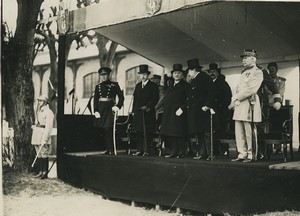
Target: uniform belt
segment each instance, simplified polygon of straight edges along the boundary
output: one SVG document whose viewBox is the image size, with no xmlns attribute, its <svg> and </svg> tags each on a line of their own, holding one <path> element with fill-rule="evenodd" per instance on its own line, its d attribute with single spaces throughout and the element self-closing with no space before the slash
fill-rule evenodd
<svg viewBox="0 0 300 216">
<path fill-rule="evenodd" d="M 36 127 L 45 128 L 45 125 L 43 125 L 37 124 Z"/>
<path fill-rule="evenodd" d="M 106 101 L 104 102 L 110 101 L 114 101 L 114 99 L 112 98 L 107 98 L 101 97 L 103 98 L 99 98 L 99 101 L 103 101 L 101 102 Z"/>
</svg>

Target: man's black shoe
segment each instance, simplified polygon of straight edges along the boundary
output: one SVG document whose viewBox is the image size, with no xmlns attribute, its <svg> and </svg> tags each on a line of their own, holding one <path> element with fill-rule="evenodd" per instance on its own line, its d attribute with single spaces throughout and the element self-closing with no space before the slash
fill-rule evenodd
<svg viewBox="0 0 300 216">
<path fill-rule="evenodd" d="M 141 152 L 137 152 L 132 155 L 136 156 L 142 156 L 144 154 Z"/>
<path fill-rule="evenodd" d="M 165 158 L 174 158 L 176 156 L 172 154 L 168 154 L 170 155 L 165 155 Z"/>
</svg>

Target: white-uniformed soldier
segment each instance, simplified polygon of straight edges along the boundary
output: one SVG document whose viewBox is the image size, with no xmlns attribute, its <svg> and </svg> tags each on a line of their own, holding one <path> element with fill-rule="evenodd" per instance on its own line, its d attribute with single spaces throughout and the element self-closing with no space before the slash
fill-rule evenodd
<svg viewBox="0 0 300 216">
<path fill-rule="evenodd" d="M 124 98 L 123 92 L 120 88 L 119 83 L 110 81 L 110 77 L 111 69 L 108 67 L 101 67 L 98 71 L 102 78 L 102 82 L 96 85 L 94 95 L 94 114 L 95 118 L 94 125 L 95 127 L 103 129 L 106 148 L 105 154 L 114 154 L 113 147 L 113 132 L 114 116 L 114 112 L 116 112 L 123 106 Z M 115 103 L 116 96 L 118 96 L 118 104 Z"/>
<path fill-rule="evenodd" d="M 256 142 L 257 138 L 256 132 L 254 137 L 253 133 L 252 133 L 256 126 L 254 123 L 261 122 L 262 117 L 259 96 L 256 94 L 263 80 L 263 73 L 256 65 L 256 59 L 257 55 L 255 50 L 251 50 L 247 49 L 249 50 L 245 50 L 241 56 L 244 69 L 242 72 L 240 79 L 235 91 L 233 92 L 233 96 L 229 108 L 234 108 L 233 120 L 235 120 L 235 132 L 236 142 L 238 153 L 238 157 L 231 161 L 237 161 L 250 162 L 256 159 L 256 155 L 252 146 L 252 142 Z"/>
<path fill-rule="evenodd" d="M 32 145 L 34 145 L 37 154 L 37 163 L 39 167 L 38 166 L 39 173 L 34 177 L 39 177 L 43 179 L 47 178 L 48 170 L 48 155 L 50 150 L 51 140 L 51 134 L 53 127 L 54 113 L 50 110 L 49 105 L 49 101 L 47 96 L 43 95 L 42 95 L 36 100 L 38 100 L 38 104 L 36 113 L 36 117 L 35 124 L 32 128 L 33 128 L 33 132 L 31 141 Z"/>
</svg>

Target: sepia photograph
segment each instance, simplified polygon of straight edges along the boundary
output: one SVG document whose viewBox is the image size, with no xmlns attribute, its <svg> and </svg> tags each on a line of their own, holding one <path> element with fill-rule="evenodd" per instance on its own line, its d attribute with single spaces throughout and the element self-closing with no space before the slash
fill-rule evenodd
<svg viewBox="0 0 300 216">
<path fill-rule="evenodd" d="M 253 216 L 300 216 L 300 35 L 300 0 L 264 0 L 35 0 L 1 0 L 1 126 L 2 149 L 0 216 Z"/>
</svg>

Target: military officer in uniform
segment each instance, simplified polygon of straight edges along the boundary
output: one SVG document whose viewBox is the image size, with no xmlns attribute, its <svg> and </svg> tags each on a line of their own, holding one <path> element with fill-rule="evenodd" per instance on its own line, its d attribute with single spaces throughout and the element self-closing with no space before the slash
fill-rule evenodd
<svg viewBox="0 0 300 216">
<path fill-rule="evenodd" d="M 38 107 L 37 107 L 35 124 L 36 125 L 32 126 L 33 132 L 31 142 L 32 144 L 35 148 L 37 155 L 37 161 L 39 172 L 35 177 L 40 177 L 38 178 L 44 179 L 48 177 L 48 164 L 49 160 L 48 157 L 50 149 L 51 141 L 51 133 L 53 128 L 54 120 L 54 115 L 50 108 L 49 107 L 49 101 L 47 96 L 43 95 L 42 95 L 37 99 L 38 101 Z"/>
<path fill-rule="evenodd" d="M 102 154 L 114 154 L 113 141 L 113 131 L 114 117 L 114 113 L 119 111 L 119 109 L 123 106 L 124 98 L 123 92 L 120 88 L 119 83 L 110 81 L 110 77 L 111 69 L 108 67 L 101 67 L 98 71 L 102 79 L 102 82 L 96 85 L 94 93 L 94 114 L 95 118 L 94 122 L 94 126 L 103 130 L 104 134 L 104 138 L 106 147 L 106 151 Z M 116 96 L 118 96 L 118 102 L 116 105 Z"/>
<path fill-rule="evenodd" d="M 285 83 L 286 79 L 277 75 L 278 71 L 278 66 L 276 62 L 270 62 L 267 67 L 275 85 L 276 86 L 278 91 L 279 91 L 279 94 L 281 97 L 282 102 L 283 100 L 285 89 Z M 269 101 L 271 106 L 277 102 L 276 99 L 276 95 L 273 95 L 272 92 L 269 95 Z"/>
<path fill-rule="evenodd" d="M 262 83 L 263 79 L 263 73 L 256 65 L 256 61 L 257 55 L 255 50 L 246 49 L 241 56 L 244 69 L 242 72 L 240 79 L 231 100 L 231 104 L 229 105 L 229 109 L 234 108 L 233 120 L 235 120 L 235 133 L 238 156 L 236 159 L 232 159 L 232 161 L 237 161 L 250 162 L 256 159 L 256 152 L 257 146 L 253 149 L 253 142 L 257 142 L 257 134 L 253 134 L 256 129 L 255 123 L 261 122 L 261 110 L 259 97 L 257 94 L 257 92 Z"/>
<path fill-rule="evenodd" d="M 162 103 L 164 110 L 162 118 L 162 124 L 160 133 L 164 136 L 166 142 L 166 146 L 170 149 L 170 153 L 164 157 L 175 157 L 179 158 L 184 157 L 185 151 L 185 147 L 187 132 L 187 104 L 188 98 L 191 93 L 191 85 L 184 80 L 184 72 L 181 64 L 174 64 L 171 72 L 174 79 L 174 84 L 168 88 L 164 99 Z"/>
<path fill-rule="evenodd" d="M 187 115 L 188 125 L 188 131 L 189 135 L 195 135 L 200 145 L 195 145 L 196 152 L 194 159 L 206 159 L 210 160 L 210 114 L 209 110 L 214 107 L 213 106 L 215 94 L 215 91 L 213 87 L 213 82 L 209 75 L 205 72 L 201 71 L 202 67 L 199 63 L 199 59 L 191 59 L 187 61 L 188 70 L 188 74 L 191 79 L 192 92 L 189 100 L 187 109 L 188 109 Z"/>
<path fill-rule="evenodd" d="M 132 124 L 133 129 L 136 133 L 137 152 L 134 154 L 140 156 L 148 156 L 150 153 L 150 147 L 153 147 L 152 139 L 154 130 L 155 130 L 156 120 L 155 106 L 159 99 L 159 92 L 157 84 L 149 80 L 149 76 L 150 72 L 147 64 L 142 64 L 144 65 L 139 65 L 139 70 L 138 75 L 139 73 L 142 82 L 137 83 L 133 95 L 133 111 L 132 109 L 133 117 L 133 126 Z"/>
</svg>

